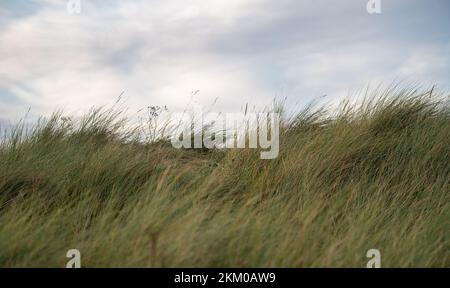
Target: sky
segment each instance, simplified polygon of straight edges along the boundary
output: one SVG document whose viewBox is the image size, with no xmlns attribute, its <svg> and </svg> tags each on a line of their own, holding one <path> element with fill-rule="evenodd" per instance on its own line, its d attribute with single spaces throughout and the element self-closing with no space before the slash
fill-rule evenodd
<svg viewBox="0 0 450 288">
<path fill-rule="evenodd" d="M 370 85 L 400 81 L 425 85 L 435 84 L 445 90 L 450 88 L 450 0 L 381 0 L 381 13 L 367 13 L 367 0 L 324 1 L 282 0 L 136 0 L 128 1 L 106 0 L 80 0 L 80 12 L 67 8 L 68 0 L 0 0 L 0 123 L 23 117 L 28 110 L 31 115 L 49 115 L 57 108 L 78 116 L 93 106 L 112 105 L 122 93 L 127 107 L 132 112 L 148 106 L 166 106 L 172 111 L 180 111 L 191 103 L 207 106 L 215 102 L 214 111 L 239 111 L 246 103 L 260 107 L 270 105 L 274 99 L 285 99 L 288 107 L 301 107 L 324 94 L 331 101 L 336 101 Z"/>
</svg>

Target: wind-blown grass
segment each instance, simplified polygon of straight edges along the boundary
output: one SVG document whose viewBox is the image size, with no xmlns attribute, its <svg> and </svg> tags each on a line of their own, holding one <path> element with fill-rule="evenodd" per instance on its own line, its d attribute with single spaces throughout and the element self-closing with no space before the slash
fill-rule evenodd
<svg viewBox="0 0 450 288">
<path fill-rule="evenodd" d="M 252 149 L 212 150 L 204 151 L 174 149 L 166 141 L 143 144 L 134 130 L 127 131 L 122 116 L 111 110 L 94 110 L 80 121 L 75 122 L 58 114 L 26 133 L 19 127 L 0 145 L 0 267 L 65 267 L 66 251 L 73 248 L 81 250 L 82 267 L 113 266 L 182 267 L 366 267 L 366 251 L 373 248 L 381 250 L 382 267 L 449 267 L 450 171 L 450 111 L 447 97 L 435 97 L 413 90 L 385 90 L 357 105 L 344 105 L 333 113 L 311 108 L 282 123 L 279 157 L 273 160 L 260 160 L 259 151 Z"/>
</svg>

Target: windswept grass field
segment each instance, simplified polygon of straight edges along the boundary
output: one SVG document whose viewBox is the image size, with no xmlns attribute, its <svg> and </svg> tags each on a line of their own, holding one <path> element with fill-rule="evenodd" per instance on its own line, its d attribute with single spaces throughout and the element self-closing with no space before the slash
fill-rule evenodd
<svg viewBox="0 0 450 288">
<path fill-rule="evenodd" d="M 174 149 L 166 140 L 142 144 L 135 131 L 123 132 L 126 123 L 119 114 L 111 110 L 95 110 L 77 122 L 57 115 L 40 123 L 25 136 L 20 125 L 4 139 L 0 147 L 0 267 L 65 267 L 67 250 L 74 248 L 81 250 L 81 266 L 89 267 L 366 267 L 366 252 L 372 248 L 381 250 L 381 267 L 450 267 L 450 109 L 447 95 L 437 96 L 428 91 L 395 88 L 375 91 L 360 104 L 346 105 L 331 111 L 319 107 L 307 108 L 294 117 L 283 120 L 280 132 L 280 154 L 275 160 L 261 160 L 258 149 L 236 149 L 216 150 Z"/>
</svg>

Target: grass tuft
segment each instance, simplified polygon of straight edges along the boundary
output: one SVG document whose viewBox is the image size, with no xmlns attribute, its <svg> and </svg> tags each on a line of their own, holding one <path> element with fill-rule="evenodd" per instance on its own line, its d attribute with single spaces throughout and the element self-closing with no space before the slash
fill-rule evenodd
<svg viewBox="0 0 450 288">
<path fill-rule="evenodd" d="M 82 267 L 139 267 L 365 267 L 367 250 L 374 248 L 381 250 L 383 267 L 449 267 L 450 171 L 450 112 L 448 99 L 430 91 L 424 93 L 417 90 L 395 88 L 377 92 L 357 104 L 343 103 L 338 110 L 310 107 L 283 121 L 280 133 L 280 156 L 273 160 L 260 160 L 258 151 L 249 149 L 211 150 L 207 153 L 173 148 L 166 141 L 142 142 L 137 129 L 127 128 L 127 119 L 117 110 L 94 109 L 80 120 L 73 120 L 57 113 L 47 120 L 42 120 L 30 131 L 19 125 L 0 144 L 0 267 L 65 267 L 66 251 L 73 248 L 81 250 Z"/>
</svg>

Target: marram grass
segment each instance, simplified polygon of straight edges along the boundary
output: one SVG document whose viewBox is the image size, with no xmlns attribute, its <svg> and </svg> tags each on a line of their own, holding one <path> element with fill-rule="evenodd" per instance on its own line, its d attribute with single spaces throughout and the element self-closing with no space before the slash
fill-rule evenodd
<svg viewBox="0 0 450 288">
<path fill-rule="evenodd" d="M 378 92 L 358 104 L 341 106 L 338 110 L 307 109 L 296 116 L 283 120 L 280 135 L 280 154 L 275 160 L 260 160 L 259 151 L 252 149 L 238 149 L 207 151 L 175 149 L 165 141 L 144 144 L 137 140 L 136 131 L 128 131 L 120 114 L 110 110 L 95 110 L 76 123 L 57 114 L 26 133 L 20 125 L 4 139 L 0 147 L 0 267 L 65 267 L 67 250 L 75 248 L 81 251 L 81 267 L 366 267 L 366 252 L 373 248 L 381 250 L 381 267 L 450 267 L 450 113 L 448 98 L 412 90 L 392 89 Z"/>
</svg>

